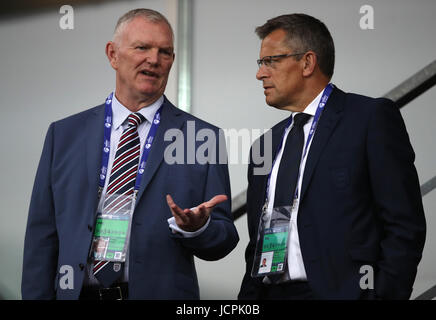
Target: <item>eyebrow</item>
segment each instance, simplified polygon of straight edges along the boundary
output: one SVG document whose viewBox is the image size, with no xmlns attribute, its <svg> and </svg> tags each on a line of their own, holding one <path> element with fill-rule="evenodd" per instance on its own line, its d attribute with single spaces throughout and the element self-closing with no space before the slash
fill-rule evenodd
<svg viewBox="0 0 436 320">
<path fill-rule="evenodd" d="M 141 46 L 149 47 L 153 47 L 154 46 L 150 44 L 139 40 L 135 40 L 130 46 L 132 47 Z M 166 47 L 157 47 L 161 50 L 174 50 L 174 48 L 173 46 L 170 46 Z"/>
<path fill-rule="evenodd" d="M 140 46 L 148 46 L 150 45 L 141 41 L 136 40 L 137 41 L 135 41 L 129 45 L 133 47 Z"/>
</svg>

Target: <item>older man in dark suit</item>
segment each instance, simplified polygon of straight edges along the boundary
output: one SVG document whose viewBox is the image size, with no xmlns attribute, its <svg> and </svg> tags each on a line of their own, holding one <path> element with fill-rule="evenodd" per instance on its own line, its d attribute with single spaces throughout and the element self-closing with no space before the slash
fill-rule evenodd
<svg viewBox="0 0 436 320">
<path fill-rule="evenodd" d="M 230 211 L 230 188 L 227 165 L 218 163 L 221 151 L 215 142 L 209 141 L 210 152 L 206 161 L 186 164 L 185 146 L 195 144 L 194 153 L 200 142 L 185 140 L 199 130 L 206 129 L 219 136 L 217 128 L 174 107 L 163 95 L 174 58 L 173 32 L 167 20 L 158 12 L 146 9 L 128 11 L 118 22 L 113 40 L 107 43 L 106 52 L 111 65 L 116 71 L 116 88 L 103 105 L 50 124 L 35 181 L 30 207 L 25 241 L 22 286 L 23 299 L 199 299 L 199 291 L 193 256 L 208 260 L 217 260 L 228 254 L 237 245 L 238 237 Z M 173 137 L 181 141 L 182 163 L 175 163 L 165 157 L 167 149 L 173 141 L 166 139 L 168 132 L 177 132 Z M 188 127 L 196 131 L 187 134 Z"/>
</svg>

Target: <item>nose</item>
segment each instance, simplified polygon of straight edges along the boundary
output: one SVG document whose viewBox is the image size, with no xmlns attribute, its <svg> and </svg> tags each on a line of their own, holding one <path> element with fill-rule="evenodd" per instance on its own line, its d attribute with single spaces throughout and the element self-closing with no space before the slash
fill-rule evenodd
<svg viewBox="0 0 436 320">
<path fill-rule="evenodd" d="M 153 48 L 153 49 L 147 51 L 146 60 L 146 62 L 153 66 L 155 66 L 158 64 L 159 60 L 159 51 L 157 48 Z"/>
<path fill-rule="evenodd" d="M 261 65 L 258 70 L 256 74 L 257 81 L 258 80 L 262 80 L 267 77 L 266 67 L 263 65 Z"/>
</svg>

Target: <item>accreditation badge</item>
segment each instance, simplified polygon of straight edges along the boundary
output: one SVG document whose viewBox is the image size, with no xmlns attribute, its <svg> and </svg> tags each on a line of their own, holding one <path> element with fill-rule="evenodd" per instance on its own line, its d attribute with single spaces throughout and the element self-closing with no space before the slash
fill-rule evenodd
<svg viewBox="0 0 436 320">
<path fill-rule="evenodd" d="M 255 254 L 251 273 L 252 277 L 260 277 L 270 275 L 279 275 L 285 272 L 287 264 L 289 234 L 290 230 L 290 226 L 291 206 L 286 206 L 284 207 L 276 207 L 270 212 L 266 209 L 263 210 L 259 225 Z"/>
<path fill-rule="evenodd" d="M 95 225 L 90 254 L 91 258 L 95 260 L 100 260 L 118 262 L 125 262 L 127 250 L 130 238 L 131 226 L 135 200 L 133 195 L 130 196 L 111 194 L 101 201 L 96 217 Z"/>
</svg>

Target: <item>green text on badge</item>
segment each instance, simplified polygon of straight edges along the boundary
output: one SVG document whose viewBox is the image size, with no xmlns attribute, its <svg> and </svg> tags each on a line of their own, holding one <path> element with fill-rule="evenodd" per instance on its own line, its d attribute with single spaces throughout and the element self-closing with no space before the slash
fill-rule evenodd
<svg viewBox="0 0 436 320">
<path fill-rule="evenodd" d="M 96 223 L 95 237 L 107 237 L 111 238 L 116 237 L 126 238 L 128 229 L 129 221 L 127 220 L 109 219 L 105 219 L 98 216 Z"/>
</svg>

